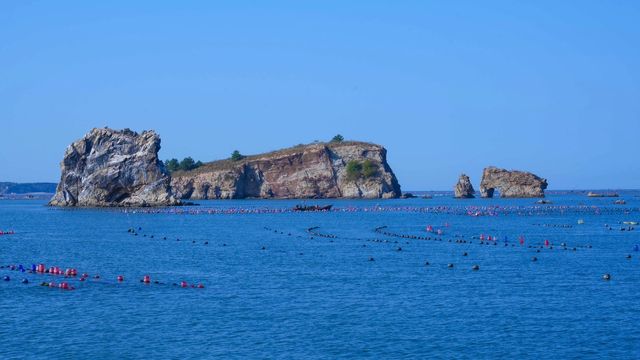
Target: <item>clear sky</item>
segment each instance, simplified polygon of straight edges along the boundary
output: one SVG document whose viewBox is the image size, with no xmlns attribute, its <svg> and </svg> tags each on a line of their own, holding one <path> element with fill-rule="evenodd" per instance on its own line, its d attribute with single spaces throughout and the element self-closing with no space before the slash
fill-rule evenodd
<svg viewBox="0 0 640 360">
<path fill-rule="evenodd" d="M 338 132 L 347 138 L 382 143 L 388 150 L 388 158 L 404 190 L 451 189 L 461 171 L 469 174 L 477 187 L 483 166 L 491 165 L 532 171 L 548 179 L 551 189 L 602 188 L 640 188 L 640 1 L 208 1 L 15 1 L 0 1 L 0 181 L 58 181 L 59 165 L 67 145 L 94 127 L 154 129 L 162 136 L 161 158 L 190 156 L 204 161 L 227 157 L 235 149 L 251 154 L 316 140 L 328 140 Z"/>
</svg>

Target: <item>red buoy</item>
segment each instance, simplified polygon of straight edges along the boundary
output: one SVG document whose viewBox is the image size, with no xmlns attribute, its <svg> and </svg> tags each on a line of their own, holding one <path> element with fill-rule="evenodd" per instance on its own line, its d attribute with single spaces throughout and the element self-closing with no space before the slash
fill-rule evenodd
<svg viewBox="0 0 640 360">
<path fill-rule="evenodd" d="M 124 277 L 122 275 L 118 275 L 117 277 L 117 281 L 120 282 L 124 281 Z"/>
<path fill-rule="evenodd" d="M 198 284 L 198 286 L 197 287 L 201 289 L 205 288 L 204 287 L 204 285 L 202 284 Z"/>
<path fill-rule="evenodd" d="M 183 288 L 189 287 L 188 286 L 187 282 L 183 281 L 180 283 L 180 286 Z"/>
<path fill-rule="evenodd" d="M 549 246 L 550 245 L 549 240 L 545 239 L 545 243 L 544 241 L 545 246 Z"/>
<path fill-rule="evenodd" d="M 151 282 L 150 277 L 149 275 L 145 275 L 143 278 L 142 282 L 147 284 Z"/>
</svg>

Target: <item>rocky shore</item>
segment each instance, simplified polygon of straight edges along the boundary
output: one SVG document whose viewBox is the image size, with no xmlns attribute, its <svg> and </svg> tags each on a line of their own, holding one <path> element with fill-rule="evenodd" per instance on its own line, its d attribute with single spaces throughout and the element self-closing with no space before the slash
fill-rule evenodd
<svg viewBox="0 0 640 360">
<path fill-rule="evenodd" d="M 53 206 L 168 206 L 181 204 L 180 199 L 299 198 L 396 198 L 401 196 L 400 186 L 386 159 L 386 149 L 379 145 L 361 142 L 337 142 L 303 145 L 259 155 L 211 162 L 191 171 L 178 171 L 170 175 L 158 157 L 160 138 L 154 131 L 144 131 L 139 134 L 128 129 L 119 131 L 105 128 L 92 130 L 67 148 L 61 166 L 61 179 L 49 204 Z"/>
<path fill-rule="evenodd" d="M 457 183 L 454 188 L 454 198 L 474 198 L 475 191 L 471 183 L 469 176 L 465 175 L 466 174 L 461 174 Z"/>
<path fill-rule="evenodd" d="M 170 184 L 170 176 L 157 156 L 160 146 L 160 138 L 154 131 L 145 131 L 139 134 L 128 129 L 118 131 L 106 128 L 100 129 L 95 128 L 82 138 L 71 144 L 66 150 L 61 166 L 61 177 L 55 193 L 49 204 L 55 206 L 159 206 L 176 205 L 180 203 L 171 193 Z"/>
<path fill-rule="evenodd" d="M 480 193 L 483 198 L 492 198 L 495 190 L 498 190 L 502 198 L 525 198 L 544 197 L 544 191 L 547 187 L 547 180 L 529 172 L 501 169 L 494 167 L 488 167 L 484 169 L 480 187 Z"/>
<path fill-rule="evenodd" d="M 172 174 L 171 187 L 177 198 L 185 199 L 291 198 L 396 198 L 401 196 L 400 186 L 386 159 L 386 149 L 379 145 L 361 142 L 348 141 L 303 145 L 264 154 L 247 157 L 237 161 L 224 160 L 208 163 L 195 170 Z"/>
</svg>

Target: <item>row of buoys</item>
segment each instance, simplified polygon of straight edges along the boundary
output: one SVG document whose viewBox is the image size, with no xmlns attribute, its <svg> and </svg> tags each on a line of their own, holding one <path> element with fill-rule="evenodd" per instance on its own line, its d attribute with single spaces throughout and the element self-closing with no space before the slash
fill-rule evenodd
<svg viewBox="0 0 640 360">
<path fill-rule="evenodd" d="M 494 205 L 490 206 L 429 206 L 425 207 L 407 206 L 385 206 L 333 208 L 330 212 L 410 212 L 478 216 L 498 216 L 505 215 L 534 216 L 555 214 L 560 213 L 564 215 L 571 214 L 591 214 L 595 215 L 608 214 L 626 214 L 631 209 L 615 207 L 601 207 L 590 205 L 557 205 L 553 206 L 521 205 L 505 206 Z M 290 213 L 294 211 L 289 208 L 208 208 L 202 207 L 191 207 L 154 209 L 115 209 L 111 211 L 119 211 L 127 213 L 155 213 L 182 215 L 219 214 L 269 214 Z"/>
<path fill-rule="evenodd" d="M 181 281 L 179 285 L 182 288 L 196 288 L 203 289 L 204 285 L 200 283 L 198 284 L 189 284 L 185 281 Z M 152 284 L 150 283 L 158 284 L 162 284 L 161 282 L 155 281 L 152 282 L 151 277 L 148 275 L 144 275 L 142 279 L 139 281 L 145 284 Z M 175 284 L 172 285 L 176 286 L 179 284 L 173 283 Z"/>
<path fill-rule="evenodd" d="M 130 228 L 126 231 L 129 233 L 134 236 L 138 236 L 139 235 L 139 231 L 143 230 L 142 229 L 140 226 L 136 232 L 136 229 L 134 228 Z M 156 236 L 152 235 L 147 236 L 147 234 L 142 234 L 143 237 L 150 237 L 148 238 L 154 239 L 155 237 Z M 205 245 L 209 245 L 209 241 L 204 241 L 203 244 Z M 167 240 L 167 237 L 163 235 L 162 240 Z M 176 238 L 176 241 L 179 242 L 182 240 L 180 238 Z M 194 240 L 190 241 L 194 244 L 197 242 Z M 222 246 L 226 246 L 226 243 L 225 245 Z"/>
<path fill-rule="evenodd" d="M 0 269 L 8 269 L 14 271 L 18 271 L 31 274 L 52 275 L 62 275 L 66 278 L 71 278 L 76 277 L 78 273 L 75 268 L 68 268 L 63 271 L 60 267 L 52 266 L 48 268 L 43 264 L 32 264 L 31 269 L 27 269 L 22 265 L 11 265 L 4 265 L 0 266 Z M 57 284 L 54 282 L 42 282 L 40 285 L 50 287 L 57 287 L 66 290 L 72 290 L 74 289 L 66 280 Z M 90 276 L 88 273 L 82 273 L 78 280 L 78 281 L 83 282 L 87 280 Z M 144 283 L 151 283 L 150 275 L 145 275 L 141 281 Z M 183 286 L 181 287 L 204 288 L 204 284 L 194 284 L 187 286 Z M 123 275 L 119 275 L 115 278 L 118 283 L 122 283 L 125 279 Z M 101 275 L 95 274 L 92 279 L 98 280 L 101 279 Z M 4 276 L 4 281 L 10 281 L 10 276 Z M 21 283 L 28 284 L 29 280 L 25 278 Z M 155 284 L 161 284 L 157 281 L 154 281 Z M 184 281 L 182 283 L 187 284 Z"/>
<path fill-rule="evenodd" d="M 0 236 L 5 235 L 14 235 L 15 233 L 15 231 L 13 230 L 0 230 Z"/>
</svg>

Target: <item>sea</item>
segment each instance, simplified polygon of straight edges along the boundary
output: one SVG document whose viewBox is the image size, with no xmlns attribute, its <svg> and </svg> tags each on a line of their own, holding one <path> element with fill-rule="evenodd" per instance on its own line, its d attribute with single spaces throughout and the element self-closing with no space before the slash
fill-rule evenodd
<svg viewBox="0 0 640 360">
<path fill-rule="evenodd" d="M 539 204 L 536 199 L 453 199 L 451 194 L 436 194 L 427 198 L 380 200 L 229 200 L 198 201 L 194 206 L 138 209 L 65 209 L 48 207 L 45 200 L 0 200 L 0 355 L 4 359 L 525 359 L 640 359 L 640 231 L 640 191 L 623 191 L 618 198 L 589 198 L 584 191 L 548 193 L 548 204 Z M 296 205 L 333 205 L 330 211 L 293 212 Z"/>
</svg>

